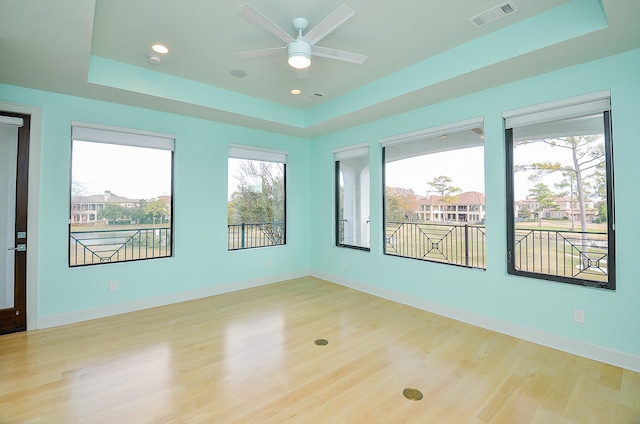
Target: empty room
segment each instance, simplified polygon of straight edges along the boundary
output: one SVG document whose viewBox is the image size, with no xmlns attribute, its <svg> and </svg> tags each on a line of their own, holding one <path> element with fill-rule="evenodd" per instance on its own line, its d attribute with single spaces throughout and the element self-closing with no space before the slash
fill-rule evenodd
<svg viewBox="0 0 640 424">
<path fill-rule="evenodd" d="M 478 423 L 640 423 L 640 279 L 634 270 L 640 230 L 638 103 L 640 96 L 640 2 L 633 0 L 462 0 L 458 2 L 403 0 L 387 3 L 358 0 L 302 1 L 0 0 L 0 257 L 0 423 Z"/>
</svg>

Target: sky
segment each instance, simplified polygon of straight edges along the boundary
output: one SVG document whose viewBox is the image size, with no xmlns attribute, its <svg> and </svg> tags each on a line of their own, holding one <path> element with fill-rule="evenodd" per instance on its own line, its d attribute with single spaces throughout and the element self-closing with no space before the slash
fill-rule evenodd
<svg viewBox="0 0 640 424">
<path fill-rule="evenodd" d="M 171 195 L 171 152 L 163 150 L 89 142 L 73 141 L 72 170 L 72 181 L 81 183 L 84 187 L 84 195 L 102 194 L 107 190 L 116 195 L 134 199 L 151 199 L 163 195 Z"/>
<path fill-rule="evenodd" d="M 431 154 L 398 161 L 387 164 L 385 175 L 387 186 L 409 188 L 413 190 L 417 195 L 424 196 L 436 193 L 426 193 L 429 189 L 428 182 L 441 175 L 447 176 L 452 179 L 451 185 L 459 188 L 463 191 L 477 191 L 485 194 L 484 167 L 484 146 L 469 148 Z M 552 148 L 542 143 L 532 143 L 527 145 L 517 147 L 514 151 L 514 165 L 523 165 L 538 162 L 558 162 L 564 165 L 572 165 L 570 150 L 557 147 Z M 563 178 L 560 172 L 548 175 L 539 181 L 529 181 L 527 172 L 516 172 L 514 176 L 514 200 L 523 200 L 530 196 L 529 189 L 541 182 L 545 184 L 554 192 L 565 191 L 555 187 Z"/>
<path fill-rule="evenodd" d="M 446 176 L 452 179 L 451 185 L 459 188 L 463 191 L 472 191 L 485 192 L 484 175 L 484 146 L 479 146 L 470 148 L 454 150 L 406 159 L 388 163 L 385 170 L 386 185 L 392 187 L 411 188 L 416 195 L 425 196 L 436 193 L 428 193 L 429 187 L 428 182 L 439 176 Z"/>
</svg>

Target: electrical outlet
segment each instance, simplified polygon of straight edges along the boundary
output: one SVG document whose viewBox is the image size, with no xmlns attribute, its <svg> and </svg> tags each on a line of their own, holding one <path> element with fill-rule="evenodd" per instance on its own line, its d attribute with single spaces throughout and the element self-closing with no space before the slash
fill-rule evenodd
<svg viewBox="0 0 640 424">
<path fill-rule="evenodd" d="M 118 283 L 115 281 L 111 281 L 109 284 L 109 291 L 113 292 L 118 290 Z"/>
<path fill-rule="evenodd" d="M 585 315 L 584 310 L 576 309 L 574 309 L 574 322 L 580 323 L 584 323 L 585 317 Z"/>
<path fill-rule="evenodd" d="M 342 262 L 342 268 L 346 269 L 347 267 L 347 262 L 348 261 L 344 260 Z"/>
<path fill-rule="evenodd" d="M 271 267 L 272 263 L 271 259 L 267 259 L 266 261 L 266 265 L 267 267 Z"/>
</svg>

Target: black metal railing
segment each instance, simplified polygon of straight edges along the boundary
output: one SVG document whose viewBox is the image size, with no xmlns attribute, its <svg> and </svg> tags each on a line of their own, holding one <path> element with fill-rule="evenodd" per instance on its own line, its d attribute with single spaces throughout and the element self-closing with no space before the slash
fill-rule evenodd
<svg viewBox="0 0 640 424">
<path fill-rule="evenodd" d="M 69 266 L 76 266 L 112 262 L 119 262 L 172 256 L 171 228 L 137 228 L 135 229 L 113 229 L 82 231 L 74 231 L 70 233 L 69 258 Z"/>
<path fill-rule="evenodd" d="M 284 223 L 242 223 L 240 224 L 228 224 L 228 250 L 237 250 L 241 249 L 281 245 L 285 243 L 285 227 Z"/>
<path fill-rule="evenodd" d="M 439 224 L 431 223 L 387 222 L 385 238 L 385 254 L 458 265 L 468 267 L 486 269 L 485 227 L 472 225 Z"/>
<path fill-rule="evenodd" d="M 558 276 L 600 281 L 607 281 L 608 271 L 608 238 L 606 232 L 582 232 L 516 228 L 515 233 L 515 239 L 513 257 L 513 264 L 516 270 Z"/>
</svg>

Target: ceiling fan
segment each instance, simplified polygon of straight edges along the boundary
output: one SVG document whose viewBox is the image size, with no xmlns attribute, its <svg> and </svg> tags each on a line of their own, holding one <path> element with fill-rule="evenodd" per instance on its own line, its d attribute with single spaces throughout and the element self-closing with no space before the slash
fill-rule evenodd
<svg viewBox="0 0 640 424">
<path fill-rule="evenodd" d="M 321 40 L 345 22 L 355 14 L 354 10 L 343 4 L 337 8 L 313 28 L 303 34 L 308 25 L 308 20 L 304 18 L 294 18 L 292 23 L 297 32 L 297 37 L 295 38 L 263 15 L 250 5 L 242 4 L 237 8 L 241 13 L 286 43 L 285 46 L 236 53 L 236 56 L 243 58 L 250 58 L 287 52 L 289 65 L 296 69 L 301 70 L 308 68 L 311 64 L 311 57 L 316 56 L 330 58 L 358 64 L 362 64 L 367 59 L 366 55 L 359 54 L 315 45 Z"/>
</svg>

